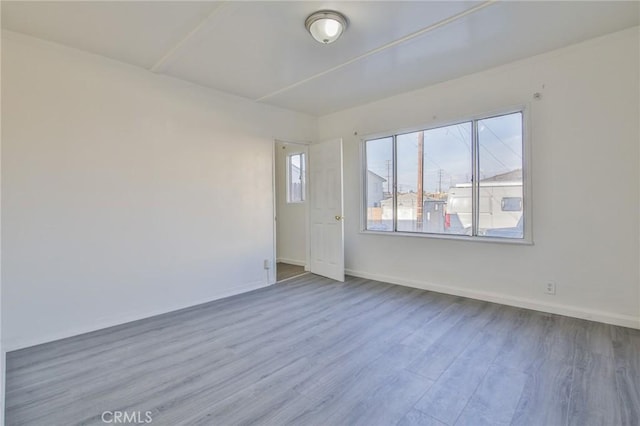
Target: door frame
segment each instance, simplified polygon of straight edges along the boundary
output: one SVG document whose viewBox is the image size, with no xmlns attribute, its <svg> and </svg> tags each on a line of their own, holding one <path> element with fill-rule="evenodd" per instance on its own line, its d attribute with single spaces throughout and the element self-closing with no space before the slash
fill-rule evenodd
<svg viewBox="0 0 640 426">
<path fill-rule="evenodd" d="M 272 272 L 269 280 L 269 284 L 275 284 L 277 281 L 277 263 L 278 259 L 277 244 L 277 238 L 278 228 L 277 215 L 278 193 L 283 190 L 278 188 L 276 163 L 277 149 L 277 144 L 296 145 L 304 149 L 305 157 L 305 197 L 304 208 L 305 224 L 304 228 L 305 236 L 305 263 L 304 267 L 305 273 L 309 271 L 310 249 L 309 232 L 310 232 L 309 213 L 309 146 L 312 142 L 298 141 L 291 141 L 280 139 L 274 139 L 272 153 L 272 179 L 273 203 L 272 207 L 273 231 L 273 247 Z M 285 185 L 286 183 L 286 175 L 285 177 Z"/>
</svg>

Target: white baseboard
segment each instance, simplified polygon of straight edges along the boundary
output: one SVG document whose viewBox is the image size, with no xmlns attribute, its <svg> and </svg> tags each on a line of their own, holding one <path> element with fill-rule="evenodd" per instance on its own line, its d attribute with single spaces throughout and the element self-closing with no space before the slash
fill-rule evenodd
<svg viewBox="0 0 640 426">
<path fill-rule="evenodd" d="M 422 289 L 496 303 L 550 313 L 632 328 L 640 329 L 640 317 L 636 317 L 560 304 L 544 303 L 536 300 L 490 292 L 485 292 L 458 287 L 441 285 L 422 281 L 402 279 L 401 278 L 346 269 L 345 273 L 352 276 L 395 284 L 409 287 Z"/>
<path fill-rule="evenodd" d="M 302 260 L 298 260 L 283 258 L 278 258 L 277 261 L 277 263 L 285 263 L 293 265 L 306 267 L 306 261 Z"/>
<path fill-rule="evenodd" d="M 102 318 L 89 325 L 83 324 L 71 329 L 32 338 L 23 338 L 9 339 L 3 343 L 4 352 L 8 352 L 25 348 L 62 339 L 100 330 L 155 316 L 172 312 L 206 303 L 269 286 L 263 281 L 257 281 L 245 285 L 223 291 L 209 299 L 200 301 L 195 301 L 186 305 L 178 305 L 169 307 L 165 309 L 150 310 L 143 312 L 120 313 L 117 317 Z"/>
</svg>

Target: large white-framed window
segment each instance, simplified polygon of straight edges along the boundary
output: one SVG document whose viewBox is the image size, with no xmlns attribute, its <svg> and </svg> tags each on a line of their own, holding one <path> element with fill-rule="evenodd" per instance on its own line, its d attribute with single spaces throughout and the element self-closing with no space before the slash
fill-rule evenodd
<svg viewBox="0 0 640 426">
<path fill-rule="evenodd" d="M 365 139 L 363 143 L 364 183 L 363 231 L 393 234 L 418 235 L 503 241 L 531 241 L 525 224 L 529 219 L 529 192 L 526 185 L 527 157 L 524 107 L 507 112 L 476 117 L 441 126 Z"/>
<path fill-rule="evenodd" d="M 288 154 L 286 158 L 286 169 L 287 203 L 301 203 L 305 201 L 306 188 L 305 175 L 306 164 L 305 163 L 305 154 L 301 152 Z"/>
</svg>

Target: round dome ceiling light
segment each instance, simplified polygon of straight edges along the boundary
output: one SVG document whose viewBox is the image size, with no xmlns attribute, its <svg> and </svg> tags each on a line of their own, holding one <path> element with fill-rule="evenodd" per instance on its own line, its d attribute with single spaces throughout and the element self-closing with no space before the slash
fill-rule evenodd
<svg viewBox="0 0 640 426">
<path fill-rule="evenodd" d="M 312 14 L 306 19 L 305 24 L 306 28 L 314 39 L 321 43 L 326 44 L 332 43 L 338 39 L 347 27 L 347 21 L 346 17 L 338 12 L 329 10 L 321 10 Z"/>
</svg>

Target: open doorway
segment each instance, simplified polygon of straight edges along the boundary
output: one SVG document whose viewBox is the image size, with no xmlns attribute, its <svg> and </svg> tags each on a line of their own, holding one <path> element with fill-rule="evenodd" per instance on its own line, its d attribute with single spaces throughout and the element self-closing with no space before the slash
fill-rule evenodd
<svg viewBox="0 0 640 426">
<path fill-rule="evenodd" d="M 308 270 L 308 184 L 308 146 L 303 144 L 275 141 L 275 172 L 276 218 L 275 222 L 276 230 L 276 282 L 287 280 L 305 274 Z"/>
</svg>

